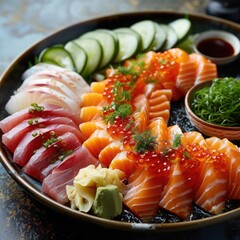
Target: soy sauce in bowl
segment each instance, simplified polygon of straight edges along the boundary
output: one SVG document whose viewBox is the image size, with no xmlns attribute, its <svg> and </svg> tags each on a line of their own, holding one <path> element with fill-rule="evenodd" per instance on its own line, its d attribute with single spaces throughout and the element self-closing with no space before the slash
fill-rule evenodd
<svg viewBox="0 0 240 240">
<path fill-rule="evenodd" d="M 198 43 L 197 48 L 199 51 L 205 55 L 217 58 L 229 57 L 233 55 L 234 53 L 234 49 L 232 45 L 228 42 L 221 38 L 218 38 L 214 37 L 212 38 L 204 39 Z"/>
<path fill-rule="evenodd" d="M 217 30 L 210 30 L 199 34 L 194 40 L 193 50 L 197 53 L 202 55 L 210 60 L 215 63 L 219 65 L 227 64 L 233 61 L 238 57 L 240 50 L 240 42 L 238 38 L 234 35 L 228 32 Z"/>
</svg>

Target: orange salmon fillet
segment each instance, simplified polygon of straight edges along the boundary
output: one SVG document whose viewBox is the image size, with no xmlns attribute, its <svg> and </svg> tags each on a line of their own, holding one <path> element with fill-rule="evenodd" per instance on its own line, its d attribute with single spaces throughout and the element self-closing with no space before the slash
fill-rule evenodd
<svg viewBox="0 0 240 240">
<path fill-rule="evenodd" d="M 81 107 L 90 106 L 97 106 L 104 103 L 103 95 L 100 93 L 92 92 L 88 92 L 90 93 L 85 93 L 81 95 Z"/>
<path fill-rule="evenodd" d="M 103 164 L 107 167 L 108 167 L 111 162 L 118 153 L 123 151 L 123 143 L 119 141 L 113 141 L 101 150 L 98 157 L 100 162 Z"/>
<path fill-rule="evenodd" d="M 129 184 L 128 185 L 128 190 L 123 200 L 126 205 L 136 214 L 136 216 L 140 217 L 143 222 L 150 222 L 156 213 L 159 208 L 159 203 L 161 195 L 163 189 L 163 185 L 160 177 L 153 174 L 149 169 L 150 168 L 139 167 L 130 177 L 128 180 Z"/>
<path fill-rule="evenodd" d="M 124 172 L 127 178 L 128 178 L 133 174 L 136 169 L 136 164 L 134 160 L 130 159 L 127 155 L 127 151 L 120 151 L 122 152 L 118 152 L 114 158 L 112 160 L 109 166 L 110 169 L 118 169 Z"/>
<path fill-rule="evenodd" d="M 101 120 L 100 119 L 98 120 L 94 120 L 86 122 L 81 123 L 79 126 L 81 132 L 88 138 L 96 131 L 94 130 L 100 129 L 104 129 L 106 128 L 106 124 Z"/>
<path fill-rule="evenodd" d="M 107 132 L 108 131 L 104 130 L 97 129 L 83 144 L 83 146 L 87 148 L 91 153 L 94 157 L 98 158 L 99 153 L 109 144 L 110 144 L 112 140 L 110 136 Z"/>
<path fill-rule="evenodd" d="M 172 165 L 170 172 L 169 180 L 162 194 L 162 198 L 160 202 L 159 201 L 159 206 L 173 213 L 179 217 L 185 220 L 188 220 L 192 210 L 193 191 L 192 190 L 187 183 L 187 179 L 184 176 L 179 163 L 176 163 Z"/>
<path fill-rule="evenodd" d="M 201 55 L 199 54 L 193 53 L 189 55 L 190 59 L 196 64 L 197 71 L 196 74 L 196 78 L 194 83 L 195 85 L 202 82 L 206 81 L 211 80 L 217 77 L 217 69 L 216 64 L 212 63 L 212 62 Z"/>
<path fill-rule="evenodd" d="M 102 119 L 102 113 L 103 115 L 102 108 L 101 106 L 85 106 L 87 107 L 82 107 L 80 113 L 80 121 L 83 122 L 88 122 L 92 120 L 101 119 Z"/>
<path fill-rule="evenodd" d="M 161 118 L 156 119 L 152 122 L 148 126 L 151 131 L 151 134 L 156 137 L 157 147 L 156 145 L 155 151 L 159 153 L 160 152 L 165 148 L 168 143 L 167 144 L 168 136 L 168 132 L 167 125 L 164 119 L 164 118 L 159 117 Z"/>
</svg>

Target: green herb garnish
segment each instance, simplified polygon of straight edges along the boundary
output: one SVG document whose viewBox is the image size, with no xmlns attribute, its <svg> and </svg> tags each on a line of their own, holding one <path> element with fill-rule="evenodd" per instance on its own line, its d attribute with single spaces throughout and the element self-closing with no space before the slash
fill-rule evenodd
<svg viewBox="0 0 240 240">
<path fill-rule="evenodd" d="M 175 134 L 173 142 L 172 147 L 175 148 L 179 147 L 181 144 L 181 136 L 183 135 L 179 134 Z"/>
<path fill-rule="evenodd" d="M 142 154 L 146 151 L 153 151 L 155 148 L 157 144 L 156 139 L 156 137 L 152 135 L 151 134 L 150 130 L 147 130 L 141 133 L 136 132 L 133 136 L 133 138 L 135 142 L 135 147 L 134 149 L 137 153 Z"/>
<path fill-rule="evenodd" d="M 31 113 L 35 111 L 39 112 L 44 110 L 44 107 L 39 105 L 36 103 L 32 103 L 31 106 L 32 108 L 29 109 L 30 114 Z"/>
<path fill-rule="evenodd" d="M 108 114 L 103 116 L 104 121 L 107 123 L 113 124 L 114 121 L 116 117 L 119 117 L 124 119 L 131 115 L 132 113 L 132 106 L 129 104 L 128 103 L 120 105 L 112 103 L 108 107 L 104 107 L 103 110 L 104 111 L 111 109 L 115 110 Z"/>
<path fill-rule="evenodd" d="M 219 125 L 232 127 L 236 126 L 240 126 L 240 80 L 229 77 L 225 77 L 227 78 L 222 78 L 213 80 L 211 86 L 205 87 L 197 91 L 196 92 L 193 97 L 193 101 L 191 105 L 192 110 L 197 116 L 206 121 L 210 123 Z"/>
<path fill-rule="evenodd" d="M 61 140 L 61 139 L 55 136 L 55 135 L 53 136 L 52 136 L 44 142 L 43 143 L 43 147 L 47 148 L 52 145 L 52 144 Z"/>
</svg>

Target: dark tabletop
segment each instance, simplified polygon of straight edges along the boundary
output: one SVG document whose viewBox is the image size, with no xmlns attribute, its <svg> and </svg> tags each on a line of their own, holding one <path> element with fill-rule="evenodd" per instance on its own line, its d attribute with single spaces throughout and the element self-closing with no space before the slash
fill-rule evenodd
<svg viewBox="0 0 240 240">
<path fill-rule="evenodd" d="M 2 73 L 12 60 L 25 49 L 48 34 L 55 30 L 74 23 L 95 17 L 123 12 L 146 10 L 172 10 L 190 12 L 205 13 L 205 8 L 208 3 L 208 0 L 98 0 L 42 0 L 38 1 L 26 0 L 0 0 L 0 73 Z M 88 223 L 70 219 L 50 209 L 48 209 L 29 196 L 14 181 L 0 164 L 0 240 L 31 239 L 117 239 L 139 239 L 186 240 L 211 239 L 226 240 L 224 239 L 236 240 L 240 239 L 240 219 L 235 219 L 229 222 L 220 224 L 205 228 L 201 228 L 197 230 L 171 233 L 153 234 L 127 232 L 105 228 Z"/>
</svg>

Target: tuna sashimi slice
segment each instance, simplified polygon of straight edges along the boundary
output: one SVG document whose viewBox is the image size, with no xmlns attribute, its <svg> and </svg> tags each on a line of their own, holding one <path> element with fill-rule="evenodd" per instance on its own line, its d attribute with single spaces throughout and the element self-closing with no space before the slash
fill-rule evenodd
<svg viewBox="0 0 240 240">
<path fill-rule="evenodd" d="M 62 134 L 68 132 L 72 132 L 81 140 L 82 135 L 78 129 L 70 125 L 60 124 L 53 124 L 51 125 L 50 125 L 45 128 L 40 128 L 34 129 L 34 130 L 27 133 L 24 137 L 19 143 L 16 148 L 13 155 L 13 161 L 19 165 L 21 166 L 25 166 L 36 150 L 43 146 L 43 143 L 47 141 L 52 137 L 57 137 Z"/>
<path fill-rule="evenodd" d="M 75 114 L 63 108 L 56 105 L 43 103 L 39 105 L 44 108 L 42 109 L 44 110 L 38 111 L 35 110 L 31 111 L 29 110 L 34 109 L 34 108 L 30 106 L 9 116 L 4 119 L 0 121 L 0 127 L 3 132 L 4 133 L 9 131 L 14 127 L 23 121 L 27 119 L 31 119 L 40 117 L 45 118 L 47 117 L 60 116 L 71 118 L 78 126 L 80 122 L 79 119 L 79 115 L 77 118 Z"/>
<path fill-rule="evenodd" d="M 45 193 L 53 199 L 60 203 L 65 204 L 68 200 L 66 190 L 66 186 L 68 185 L 72 185 L 74 178 L 78 173 L 80 169 L 86 167 L 91 164 L 94 164 L 96 167 L 99 163 L 99 162 L 87 149 L 83 147 L 78 147 L 74 152 L 74 153 L 69 156 L 59 165 L 53 170 L 51 174 L 44 179 L 42 186 L 43 192 Z"/>
<path fill-rule="evenodd" d="M 48 147 L 43 146 L 36 150 L 36 151 L 25 166 L 24 165 L 23 171 L 29 175 L 42 182 L 43 181 L 42 177 L 41 172 L 50 165 L 54 164 L 55 168 L 57 165 L 53 163 L 57 162 L 60 163 L 63 158 L 66 157 L 72 153 L 75 149 L 81 145 L 81 143 L 79 139 L 72 133 L 71 132 L 67 132 L 62 135 L 59 136 L 59 140 Z"/>
<path fill-rule="evenodd" d="M 71 125 L 77 128 L 77 126 L 70 118 L 64 117 L 59 117 L 51 116 L 53 117 L 41 118 L 42 117 L 37 118 L 27 119 L 22 122 L 10 130 L 10 131 L 3 134 L 2 138 L 2 142 L 13 152 L 23 137 L 30 131 L 32 131 L 37 128 L 43 128 L 51 124 L 62 124 Z"/>
</svg>

